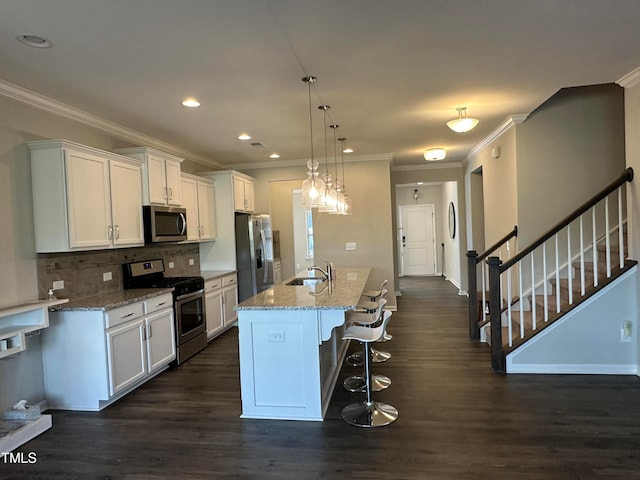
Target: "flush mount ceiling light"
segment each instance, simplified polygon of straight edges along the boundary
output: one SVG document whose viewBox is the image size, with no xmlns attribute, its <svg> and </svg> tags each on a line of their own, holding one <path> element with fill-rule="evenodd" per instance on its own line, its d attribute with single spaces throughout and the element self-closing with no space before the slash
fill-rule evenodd
<svg viewBox="0 0 640 480">
<path fill-rule="evenodd" d="M 192 98 L 187 98 L 182 101 L 181 104 L 186 107 L 193 108 L 199 107 L 201 105 L 199 101 L 194 98 L 190 97 Z"/>
<path fill-rule="evenodd" d="M 474 118 L 470 118 L 466 116 L 466 107 L 459 107 L 455 109 L 458 111 L 458 118 L 447 122 L 447 126 L 451 129 L 456 132 L 461 133 L 467 132 L 474 128 L 479 122 L 479 120 Z"/>
<path fill-rule="evenodd" d="M 429 161 L 433 161 L 442 160 L 446 157 L 446 150 L 443 148 L 432 148 L 434 149 L 429 149 L 424 152 L 424 156 L 425 160 Z"/>
<path fill-rule="evenodd" d="M 347 147 L 343 149 L 343 153 L 352 153 L 355 151 L 352 148 L 348 147 Z"/>
<path fill-rule="evenodd" d="M 243 133 L 238 136 L 238 139 L 243 141 L 250 140 L 251 138 L 251 136 L 245 133 Z"/>
<path fill-rule="evenodd" d="M 271 159 L 276 159 L 280 158 L 280 155 L 276 153 L 272 153 L 270 156 Z"/>
<path fill-rule="evenodd" d="M 37 48 L 50 48 L 53 44 L 46 38 L 31 34 L 20 34 L 15 37 L 17 41 L 25 45 Z"/>
</svg>

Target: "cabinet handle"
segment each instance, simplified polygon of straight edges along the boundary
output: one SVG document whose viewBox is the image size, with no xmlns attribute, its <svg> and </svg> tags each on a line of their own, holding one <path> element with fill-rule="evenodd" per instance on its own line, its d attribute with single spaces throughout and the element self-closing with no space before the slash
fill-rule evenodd
<svg viewBox="0 0 640 480">
<path fill-rule="evenodd" d="M 168 200 L 169 199 L 169 195 L 168 188 L 166 187 L 164 187 L 164 194 L 165 200 Z"/>
<path fill-rule="evenodd" d="M 107 228 L 108 240 L 113 240 L 113 227 L 112 225 L 108 225 Z"/>
<path fill-rule="evenodd" d="M 170 201 L 172 198 L 172 188 L 171 187 L 169 188 L 168 189 L 169 192 L 168 197 Z"/>
<path fill-rule="evenodd" d="M 120 238 L 120 234 L 119 225 L 115 225 L 116 234 L 115 238 L 118 239 Z"/>
<path fill-rule="evenodd" d="M 152 325 L 149 324 L 147 327 L 148 329 L 147 339 L 150 339 L 152 336 Z"/>
<path fill-rule="evenodd" d="M 121 315 L 121 319 L 127 318 L 133 316 L 134 313 L 133 312 L 122 316 Z"/>
<path fill-rule="evenodd" d="M 141 330 L 142 340 L 147 340 L 147 337 L 146 330 L 145 326 L 140 326 Z"/>
<path fill-rule="evenodd" d="M 159 303 L 155 306 L 159 307 L 162 306 L 166 304 L 166 302 L 160 302 L 162 303 Z"/>
</svg>

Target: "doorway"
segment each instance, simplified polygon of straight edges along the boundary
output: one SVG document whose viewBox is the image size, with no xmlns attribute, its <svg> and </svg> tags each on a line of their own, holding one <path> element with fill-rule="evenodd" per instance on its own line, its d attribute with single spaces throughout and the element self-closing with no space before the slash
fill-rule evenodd
<svg viewBox="0 0 640 480">
<path fill-rule="evenodd" d="M 435 206 L 431 204 L 421 204 L 419 205 L 411 205 L 399 206 L 398 218 L 400 227 L 398 243 L 399 247 L 399 256 L 400 276 L 417 276 L 436 275 L 437 270 L 436 247 Z"/>
</svg>

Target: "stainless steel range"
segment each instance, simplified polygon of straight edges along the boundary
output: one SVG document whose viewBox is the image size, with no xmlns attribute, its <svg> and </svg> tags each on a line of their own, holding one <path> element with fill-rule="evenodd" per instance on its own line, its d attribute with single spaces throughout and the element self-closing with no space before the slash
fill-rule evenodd
<svg viewBox="0 0 640 480">
<path fill-rule="evenodd" d="M 160 259 L 144 261 L 128 263 L 123 265 L 123 281 L 125 289 L 140 288 L 162 288 L 173 287 L 174 309 L 177 355 L 177 365 L 182 363 L 207 347 L 204 289 L 204 279 L 200 277 L 173 277 L 165 276 L 164 262 Z"/>
</svg>

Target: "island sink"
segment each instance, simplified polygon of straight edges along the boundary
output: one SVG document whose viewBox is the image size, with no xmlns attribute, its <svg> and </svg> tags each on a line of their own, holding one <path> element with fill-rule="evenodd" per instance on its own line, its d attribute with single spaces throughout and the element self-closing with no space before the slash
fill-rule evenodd
<svg viewBox="0 0 640 480">
<path fill-rule="evenodd" d="M 320 284 L 326 281 L 326 279 L 322 277 L 298 277 L 286 283 L 286 285 L 293 286 L 299 286 L 301 285 L 312 286 Z"/>
</svg>

